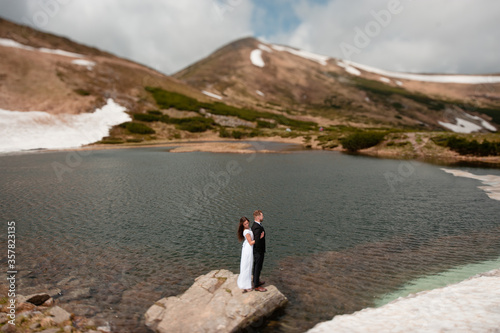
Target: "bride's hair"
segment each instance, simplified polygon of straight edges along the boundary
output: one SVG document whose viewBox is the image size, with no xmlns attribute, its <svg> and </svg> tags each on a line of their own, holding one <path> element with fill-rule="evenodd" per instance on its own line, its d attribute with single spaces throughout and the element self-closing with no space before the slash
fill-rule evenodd
<svg viewBox="0 0 500 333">
<path fill-rule="evenodd" d="M 250 220 L 247 219 L 249 218 L 243 217 L 241 217 L 240 220 L 237 233 L 238 240 L 241 242 L 245 239 L 243 235 L 244 228 L 243 223 Z"/>
</svg>

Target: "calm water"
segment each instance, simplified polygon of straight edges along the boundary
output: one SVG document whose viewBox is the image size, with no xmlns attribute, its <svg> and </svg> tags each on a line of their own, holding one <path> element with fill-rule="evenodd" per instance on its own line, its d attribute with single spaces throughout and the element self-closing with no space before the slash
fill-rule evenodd
<svg viewBox="0 0 500 333">
<path fill-rule="evenodd" d="M 106 150 L 81 153 L 63 152 L 0 156 L 0 208 L 4 222 L 16 220 L 18 244 L 19 294 L 27 294 L 37 291 L 49 291 L 66 308 L 78 315 L 96 318 L 97 323 L 108 321 L 115 332 L 148 332 L 143 325 L 143 313 L 158 299 L 182 292 L 192 284 L 194 278 L 213 269 L 226 268 L 238 273 L 240 249 L 235 233 L 240 216 L 250 217 L 254 209 L 264 210 L 268 251 L 265 259 L 263 277 L 269 283 L 275 284 L 290 300 L 288 307 L 265 327 L 254 329 L 272 332 L 300 332 L 337 314 L 348 313 L 376 304 L 378 300 L 397 291 L 410 281 L 426 276 L 433 276 L 456 267 L 494 260 L 500 257 L 500 202 L 489 199 L 475 180 L 455 177 L 429 164 L 343 155 L 332 152 L 306 151 L 283 154 L 256 154 L 170 153 L 164 148 Z M 500 169 L 460 168 L 476 174 L 500 175 Z M 2 252 L 2 264 L 7 261 Z"/>
</svg>

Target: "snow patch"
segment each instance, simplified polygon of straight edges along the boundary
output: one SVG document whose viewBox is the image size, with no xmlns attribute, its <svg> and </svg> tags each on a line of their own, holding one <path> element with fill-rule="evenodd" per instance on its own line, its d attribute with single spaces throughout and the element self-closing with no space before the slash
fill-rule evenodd
<svg viewBox="0 0 500 333">
<path fill-rule="evenodd" d="M 312 333 L 336 332 L 340 333 L 345 332 L 353 333 L 358 332 L 475 332 L 492 332 L 497 330 L 500 325 L 500 317 L 497 310 L 500 306 L 500 270 L 495 270 L 446 287 L 422 292 L 398 299 L 388 304 L 378 308 L 368 308 L 349 315 L 337 315 L 330 321 L 319 324 L 307 332 Z"/>
<path fill-rule="evenodd" d="M 110 127 L 132 120 L 126 112 L 126 108 L 116 103 L 112 99 L 108 99 L 106 105 L 92 113 L 86 113 L 74 115 L 65 114 L 61 115 L 54 115 L 46 112 L 36 111 L 29 111 L 25 112 L 17 111 L 0 110 L 0 131 L 1 135 L 0 146 L 0 153 L 40 149 L 57 149 L 74 148 L 96 142 L 109 135 Z"/>
<path fill-rule="evenodd" d="M 88 70 L 92 70 L 96 63 L 92 61 L 83 59 L 76 59 L 72 61 L 72 63 L 81 66 L 86 66 Z"/>
<path fill-rule="evenodd" d="M 394 78 L 428 82 L 447 83 L 470 84 L 499 83 L 500 83 L 500 76 L 490 76 L 468 75 L 438 75 L 420 74 L 402 73 L 383 70 L 369 66 L 357 63 L 347 60 L 343 60 L 343 63 L 365 71 Z"/>
<path fill-rule="evenodd" d="M 253 65 L 254 65 L 261 68 L 265 66 L 265 64 L 262 58 L 262 50 L 260 49 L 256 49 L 252 51 L 250 55 L 250 59 Z"/>
<path fill-rule="evenodd" d="M 403 86 L 403 82 L 402 82 L 398 80 L 396 81 L 395 81 L 398 86 Z"/>
<path fill-rule="evenodd" d="M 361 72 L 357 69 L 351 66 L 344 62 L 340 61 L 336 63 L 338 66 L 344 68 L 346 71 L 347 72 L 353 75 L 360 76 L 361 74 Z"/>
<path fill-rule="evenodd" d="M 24 50 L 35 51 L 38 50 L 32 47 L 28 46 L 27 46 L 10 39 L 0 38 L 0 46 L 16 48 L 22 49 Z"/>
<path fill-rule="evenodd" d="M 456 133 L 470 133 L 478 131 L 482 129 L 482 127 L 476 124 L 460 118 L 456 117 L 456 124 L 454 124 L 438 121 L 439 124 L 444 127 L 447 128 Z"/>
<path fill-rule="evenodd" d="M 440 169 L 444 171 L 453 175 L 457 177 L 462 177 L 469 178 L 481 181 L 485 186 L 478 186 L 478 188 L 484 190 L 491 199 L 500 201 L 500 176 L 492 175 L 476 175 L 465 171 L 454 169 L 450 169 L 442 168 Z"/>
<path fill-rule="evenodd" d="M 267 52 L 272 53 L 272 49 L 267 46 L 263 44 L 259 44 L 258 48 L 259 46 L 259 50 L 260 49 Z"/>
<path fill-rule="evenodd" d="M 256 90 L 256 93 L 261 96 L 263 97 L 266 95 L 264 93 L 259 90 Z"/>
<path fill-rule="evenodd" d="M 83 58 L 86 56 L 79 54 L 75 53 L 57 49 L 40 48 L 39 51 L 45 53 L 52 54 L 69 57 L 78 58 Z"/>
<path fill-rule="evenodd" d="M 380 81 L 384 82 L 385 83 L 391 83 L 391 80 L 385 77 L 380 77 Z"/>
<path fill-rule="evenodd" d="M 75 53 L 57 49 L 40 48 L 38 49 L 30 46 L 24 45 L 13 40 L 9 39 L 0 38 L 0 46 L 10 47 L 31 51 L 40 51 L 38 52 L 53 54 L 58 55 L 75 58 L 83 58 L 86 56 L 79 54 Z"/>
<path fill-rule="evenodd" d="M 223 99 L 223 97 L 213 93 L 203 90 L 202 93 L 213 98 L 215 98 L 221 100 Z"/>
<path fill-rule="evenodd" d="M 468 114 L 465 114 L 472 119 L 480 121 L 482 126 L 488 130 L 493 131 L 491 132 L 495 132 L 497 131 L 496 127 L 495 127 L 485 120 L 477 116 L 473 116 Z"/>
<path fill-rule="evenodd" d="M 327 65 L 327 61 L 331 58 L 330 57 L 317 54 L 302 50 L 294 49 L 289 47 L 278 45 L 272 45 L 272 49 L 279 51 L 285 51 L 303 58 L 317 62 L 322 65 L 325 66 Z"/>
</svg>

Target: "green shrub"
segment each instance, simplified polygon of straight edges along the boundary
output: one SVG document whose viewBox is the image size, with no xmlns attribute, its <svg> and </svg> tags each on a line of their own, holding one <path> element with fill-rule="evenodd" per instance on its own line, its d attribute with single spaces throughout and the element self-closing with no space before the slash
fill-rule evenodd
<svg viewBox="0 0 500 333">
<path fill-rule="evenodd" d="M 248 135 L 253 138 L 253 137 L 257 137 L 265 135 L 264 134 L 261 130 L 255 129 L 253 129 Z"/>
<path fill-rule="evenodd" d="M 488 156 L 496 156 L 500 155 L 500 142 L 491 142 L 485 139 L 481 144 L 475 139 L 470 141 L 465 138 L 456 136 L 439 136 L 432 138 L 432 141 L 438 145 L 449 148 L 452 150 L 457 152 L 461 155 Z"/>
<path fill-rule="evenodd" d="M 231 137 L 231 133 L 228 131 L 227 130 L 225 127 L 221 127 L 219 131 L 219 136 L 222 138 L 227 138 Z"/>
<path fill-rule="evenodd" d="M 166 109 L 173 107 L 179 110 L 183 110 L 194 111 L 198 112 L 201 107 L 203 107 L 204 103 L 200 103 L 195 99 L 189 97 L 178 93 L 166 91 L 160 88 L 150 87 L 146 87 L 145 89 L 152 94 L 156 102 L 161 108 Z"/>
<path fill-rule="evenodd" d="M 394 87 L 383 83 L 378 81 L 366 79 L 357 76 L 354 80 L 357 87 L 373 94 L 378 95 L 383 98 L 393 95 L 398 95 L 403 97 L 425 105 L 428 109 L 435 110 L 443 110 L 445 107 L 445 102 L 431 98 L 426 95 L 418 93 L 413 93 L 403 88 L 399 87 Z M 394 104 L 392 105 L 397 108 Z"/>
<path fill-rule="evenodd" d="M 500 125 L 500 109 L 482 108 L 480 108 L 472 106 L 464 106 L 464 110 L 471 112 L 477 112 L 488 115 L 492 118 L 492 122 L 496 124 Z"/>
<path fill-rule="evenodd" d="M 154 134 L 155 132 L 153 129 L 146 125 L 140 123 L 130 122 L 126 122 L 119 125 L 119 126 L 126 129 L 131 133 L 138 134 Z"/>
<path fill-rule="evenodd" d="M 244 138 L 243 137 L 245 133 L 237 130 L 233 130 L 235 131 L 231 131 L 233 132 L 231 133 L 233 138 L 238 139 Z"/>
<path fill-rule="evenodd" d="M 157 110 L 148 110 L 147 112 L 148 114 L 160 116 L 163 115 L 161 111 Z"/>
<path fill-rule="evenodd" d="M 191 117 L 187 118 L 169 118 L 175 122 L 180 130 L 185 130 L 191 132 L 203 132 L 207 130 L 212 128 L 213 120 L 209 118 L 199 117 Z"/>
<path fill-rule="evenodd" d="M 284 116 L 268 112 L 262 112 L 253 110 L 234 107 L 221 102 L 209 103 L 203 103 L 194 99 L 178 93 L 170 92 L 164 90 L 160 88 L 146 87 L 145 89 L 152 94 L 152 95 L 159 107 L 164 108 L 168 108 L 173 107 L 180 110 L 198 111 L 202 108 L 206 109 L 212 114 L 228 116 L 234 116 L 249 121 L 255 121 L 259 118 L 274 120 L 278 123 L 298 130 L 310 130 L 316 128 L 317 124 L 313 122 L 303 121 L 291 119 Z"/>
<path fill-rule="evenodd" d="M 344 138 L 340 139 L 340 143 L 341 143 L 343 147 L 349 151 L 353 152 L 357 151 L 361 149 L 369 148 L 378 144 L 383 141 L 386 134 L 385 132 L 365 131 L 367 132 L 357 132 L 350 135 Z"/>
<path fill-rule="evenodd" d="M 277 126 L 277 124 L 275 123 L 261 120 L 257 120 L 257 124 L 258 128 L 276 128 Z"/>
<path fill-rule="evenodd" d="M 152 114 L 144 114 L 140 113 L 142 114 L 133 114 L 134 121 L 135 120 L 147 122 L 159 121 L 161 118 L 160 116 Z"/>
<path fill-rule="evenodd" d="M 169 124 L 173 123 L 171 119 L 175 119 L 176 118 L 171 118 L 167 115 L 162 115 L 159 120 L 159 121 Z"/>
<path fill-rule="evenodd" d="M 91 94 L 90 92 L 84 89 L 75 89 L 74 91 L 78 94 L 82 96 L 87 96 Z"/>
<path fill-rule="evenodd" d="M 392 103 L 392 105 L 395 109 L 400 110 L 404 108 L 404 107 L 401 103 L 397 102 L 393 102 L 395 103 Z"/>
<path fill-rule="evenodd" d="M 179 118 L 169 117 L 168 115 L 164 115 L 160 117 L 160 121 L 170 124 L 175 124 L 178 129 L 187 131 L 192 132 L 203 132 L 209 129 L 211 129 L 214 124 L 213 119 L 209 118 L 199 117 L 195 117 Z"/>
<path fill-rule="evenodd" d="M 105 138 L 100 141 L 99 143 L 104 144 L 121 144 L 125 142 L 120 138 L 108 137 L 110 138 Z"/>
<path fill-rule="evenodd" d="M 192 132 L 204 132 L 212 128 L 211 125 L 201 121 L 196 120 L 188 123 L 185 123 L 178 125 L 178 129 L 187 131 Z"/>
</svg>

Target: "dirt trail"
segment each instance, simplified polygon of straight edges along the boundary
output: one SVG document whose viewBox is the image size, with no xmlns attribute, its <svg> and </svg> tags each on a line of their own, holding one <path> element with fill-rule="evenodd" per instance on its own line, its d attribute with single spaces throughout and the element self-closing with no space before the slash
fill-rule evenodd
<svg viewBox="0 0 500 333">
<path fill-rule="evenodd" d="M 411 143 L 414 150 L 415 154 L 420 155 L 418 156 L 423 155 L 423 147 L 426 145 L 430 138 L 428 137 L 423 137 L 419 135 L 419 139 L 421 139 L 421 140 L 420 144 L 417 140 L 417 137 L 418 133 L 407 133 L 409 143 L 410 142 Z"/>
</svg>

